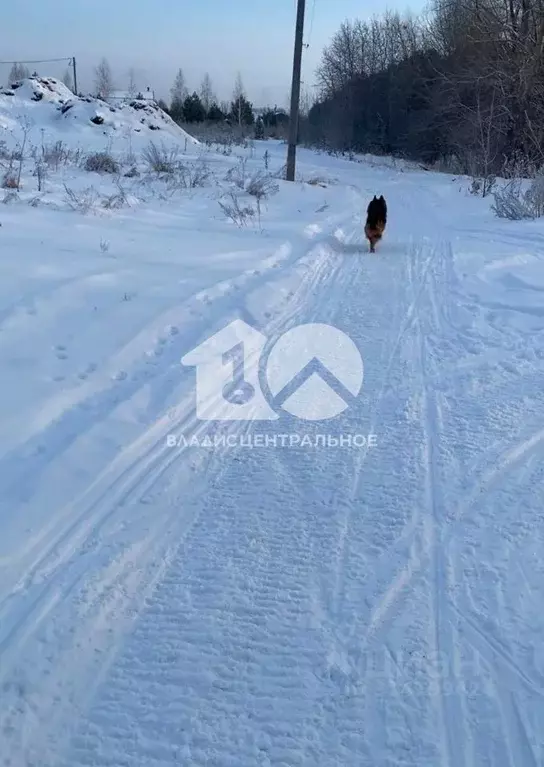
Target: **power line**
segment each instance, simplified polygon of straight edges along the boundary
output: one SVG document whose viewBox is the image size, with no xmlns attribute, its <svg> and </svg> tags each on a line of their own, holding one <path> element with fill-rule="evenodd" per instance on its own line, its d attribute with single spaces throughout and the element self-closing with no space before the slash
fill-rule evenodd
<svg viewBox="0 0 544 767">
<path fill-rule="evenodd" d="M 304 45 L 307 49 L 310 45 L 310 43 L 312 35 L 313 27 L 315 16 L 316 0 L 313 0 L 311 13 L 309 30 L 307 40 L 309 41 Z"/>
<path fill-rule="evenodd" d="M 29 64 L 46 63 L 50 63 L 68 61 L 72 61 L 74 57 L 69 57 L 52 59 L 38 60 L 25 60 L 21 59 L 14 61 L 0 61 L 0 65 L 3 64 Z"/>
</svg>

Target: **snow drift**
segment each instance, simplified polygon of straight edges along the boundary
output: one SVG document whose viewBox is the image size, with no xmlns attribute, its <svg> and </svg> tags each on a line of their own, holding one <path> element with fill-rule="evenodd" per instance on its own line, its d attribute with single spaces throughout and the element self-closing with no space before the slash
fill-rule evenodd
<svg viewBox="0 0 544 767">
<path fill-rule="evenodd" d="M 81 138 L 86 136 L 91 143 L 95 134 L 101 136 L 118 134 L 140 136 L 147 141 L 150 137 L 157 136 L 169 142 L 189 143 L 196 146 L 199 142 L 182 129 L 154 102 L 135 99 L 129 103 L 115 107 L 102 100 L 89 96 L 80 97 L 71 92 L 64 84 L 55 78 L 34 76 L 14 83 L 8 87 L 0 89 L 0 137 L 3 131 L 11 132 L 16 131 L 22 122 L 35 125 L 48 133 L 63 133 Z"/>
</svg>

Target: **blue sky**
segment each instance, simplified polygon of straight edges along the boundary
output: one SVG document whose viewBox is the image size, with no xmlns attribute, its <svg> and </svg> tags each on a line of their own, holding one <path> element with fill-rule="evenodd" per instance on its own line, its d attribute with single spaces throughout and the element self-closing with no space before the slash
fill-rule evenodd
<svg viewBox="0 0 544 767">
<path fill-rule="evenodd" d="M 197 89 L 204 73 L 209 72 L 219 99 L 230 97 L 237 72 L 241 72 L 247 95 L 257 106 L 271 104 L 286 105 L 291 76 L 296 0 L 16 0 L 2 9 L 2 28 L 11 32 L 2 41 L 2 60 L 54 58 L 75 55 L 78 62 L 80 88 L 87 90 L 92 87 L 94 67 L 103 55 L 109 59 L 119 88 L 126 87 L 129 67 L 136 68 L 139 88 L 150 86 L 161 96 L 167 96 L 177 69 L 182 67 L 189 89 Z M 314 84 L 314 73 L 324 46 L 345 19 L 366 18 L 383 13 L 386 6 L 377 0 L 307 0 L 306 25 L 303 79 L 308 88 Z M 418 13 L 423 7 L 423 0 L 391 0 L 386 7 L 403 12 L 410 9 Z M 61 75 L 65 65 L 36 66 L 41 74 Z M 0 82 L 5 81 L 8 67 L 1 66 Z"/>
</svg>

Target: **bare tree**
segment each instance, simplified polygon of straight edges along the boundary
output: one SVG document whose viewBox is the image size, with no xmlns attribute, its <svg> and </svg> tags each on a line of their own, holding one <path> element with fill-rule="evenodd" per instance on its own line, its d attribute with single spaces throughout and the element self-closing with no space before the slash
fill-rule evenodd
<svg viewBox="0 0 544 767">
<path fill-rule="evenodd" d="M 73 80 L 72 73 L 69 68 L 67 68 L 64 73 L 62 80 L 63 84 L 71 91 L 73 92 L 74 90 L 74 85 Z"/>
<path fill-rule="evenodd" d="M 135 99 L 138 93 L 136 71 L 134 67 L 131 67 L 128 72 L 128 87 L 127 91 L 128 95 L 131 99 Z"/>
<path fill-rule="evenodd" d="M 233 104 L 237 105 L 238 109 L 236 110 L 238 111 L 237 118 L 240 128 L 242 124 L 242 99 L 245 98 L 245 89 L 243 83 L 242 77 L 240 72 L 238 72 L 236 78 L 232 96 Z"/>
<path fill-rule="evenodd" d="M 179 68 L 175 78 L 174 83 L 170 91 L 172 104 L 182 104 L 188 94 L 188 88 L 187 90 L 183 69 Z"/>
<path fill-rule="evenodd" d="M 200 91 L 200 98 L 205 111 L 207 115 L 211 106 L 215 101 L 215 96 L 213 92 L 212 82 L 210 77 L 208 73 L 205 73 L 204 77 L 201 84 Z"/>
<path fill-rule="evenodd" d="M 233 91 L 233 101 L 241 97 L 241 96 L 245 96 L 245 89 L 243 83 L 242 77 L 239 71 L 237 74 Z"/>
<path fill-rule="evenodd" d="M 10 84 L 17 82 L 26 78 L 30 77 L 30 72 L 27 67 L 19 63 L 14 63 L 10 71 L 9 80 Z"/>
<path fill-rule="evenodd" d="M 105 100 L 109 98 L 114 88 L 112 70 L 106 58 L 103 58 L 95 70 L 95 86 L 98 97 Z"/>
<path fill-rule="evenodd" d="M 313 95 L 307 87 L 304 87 L 300 95 L 300 105 L 299 109 L 301 116 L 307 117 L 313 104 L 315 100 Z M 288 108 L 290 108 L 290 102 Z"/>
</svg>

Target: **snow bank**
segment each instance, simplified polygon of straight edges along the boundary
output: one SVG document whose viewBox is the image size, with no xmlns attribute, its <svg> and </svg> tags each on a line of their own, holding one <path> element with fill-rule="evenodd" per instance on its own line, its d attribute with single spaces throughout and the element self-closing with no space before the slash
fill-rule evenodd
<svg viewBox="0 0 544 767">
<path fill-rule="evenodd" d="M 199 142 L 178 126 L 156 103 L 137 99 L 119 106 L 113 106 L 99 99 L 90 96 L 80 97 L 71 92 L 64 84 L 54 78 L 40 77 L 31 77 L 12 84 L 8 87 L 0 89 L 0 138 L 3 131 L 13 132 L 25 121 L 49 134 L 62 133 L 63 140 L 70 140 L 70 135 L 79 141 L 83 138 L 91 143 L 97 134 L 103 142 L 104 134 L 114 136 L 119 133 L 140 137 L 147 142 L 152 137 L 159 137 L 164 141 L 197 146 Z"/>
</svg>

